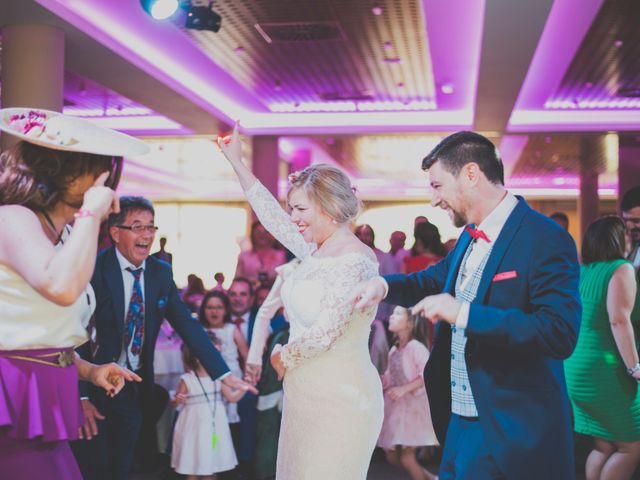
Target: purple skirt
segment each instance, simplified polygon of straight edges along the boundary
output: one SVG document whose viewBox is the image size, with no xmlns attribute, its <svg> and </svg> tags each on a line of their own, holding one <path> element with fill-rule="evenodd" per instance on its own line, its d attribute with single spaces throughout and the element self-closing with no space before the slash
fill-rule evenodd
<svg viewBox="0 0 640 480">
<path fill-rule="evenodd" d="M 78 392 L 78 375 L 75 365 L 58 367 L 10 357 L 19 356 L 37 358 L 49 354 L 72 349 L 59 349 L 0 350 L 0 471 L 9 478 L 81 478 L 77 465 L 68 445 L 68 441 L 77 439 L 78 430 L 84 423 Z M 56 357 L 44 357 L 48 361 Z"/>
</svg>

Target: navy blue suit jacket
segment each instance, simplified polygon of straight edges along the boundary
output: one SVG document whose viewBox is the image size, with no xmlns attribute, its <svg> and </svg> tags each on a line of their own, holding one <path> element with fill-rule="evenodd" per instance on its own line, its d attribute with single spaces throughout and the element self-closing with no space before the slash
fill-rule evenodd
<svg viewBox="0 0 640 480">
<path fill-rule="evenodd" d="M 216 379 L 230 370 L 199 322 L 193 320 L 188 309 L 181 299 L 174 281 L 171 266 L 167 263 L 150 256 L 146 260 L 144 276 L 145 328 L 143 346 L 141 355 L 143 384 L 146 390 L 153 386 L 154 371 L 153 366 L 156 339 L 163 319 L 166 318 L 187 345 L 195 354 L 211 377 Z M 97 332 L 97 349 L 93 358 L 94 363 L 101 364 L 118 361 L 123 345 L 124 317 L 124 287 L 120 265 L 116 256 L 115 246 L 103 251 L 98 255 L 95 269 L 91 282 L 96 298 L 95 324 Z M 81 352 L 82 356 L 88 359 L 90 353 L 86 347 Z"/>
<path fill-rule="evenodd" d="M 494 245 L 484 270 L 475 301 L 470 305 L 465 356 L 470 383 L 486 440 L 498 465 L 507 478 L 523 480 L 543 478 L 563 480 L 575 478 L 570 407 L 567 394 L 562 361 L 571 354 L 576 345 L 581 313 L 581 304 L 578 291 L 579 269 L 575 244 L 569 234 L 548 218 L 532 210 L 520 197 L 518 203 L 509 217 Z M 450 254 L 438 264 L 415 274 L 385 276 L 390 288 L 387 301 L 407 307 L 415 304 L 426 296 L 446 292 L 454 295 L 456 278 L 465 252 L 472 239 L 465 230 Z M 425 379 L 434 427 L 440 442 L 444 442 L 451 411 L 450 371 L 451 327 L 441 320 L 437 325 L 434 346 L 425 371 Z M 500 273 L 508 274 L 495 278 Z"/>
</svg>

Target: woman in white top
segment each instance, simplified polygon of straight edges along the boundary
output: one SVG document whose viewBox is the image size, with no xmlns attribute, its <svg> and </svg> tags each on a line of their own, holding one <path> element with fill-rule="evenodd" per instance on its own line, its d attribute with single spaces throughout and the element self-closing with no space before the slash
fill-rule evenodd
<svg viewBox="0 0 640 480">
<path fill-rule="evenodd" d="M 0 154 L 0 334 L 0 470 L 3 478 L 37 479 L 81 479 L 80 474 L 67 442 L 76 438 L 83 421 L 77 386 L 78 376 L 106 389 L 112 396 L 121 390 L 125 379 L 140 381 L 139 377 L 115 364 L 96 366 L 75 356 L 74 348 L 86 342 L 88 338 L 82 319 L 88 319 L 94 306 L 93 294 L 88 285 L 95 262 L 100 220 L 119 208 L 117 197 L 111 187 L 117 180 L 120 160 L 112 157 L 144 151 L 144 144 L 129 137 L 56 112 L 26 109 L 1 109 L 0 114 L 0 129 L 23 140 Z M 73 231 L 67 225 L 74 222 Z"/>
<path fill-rule="evenodd" d="M 276 477 L 280 480 L 320 479 L 345 480 L 365 480 L 371 456 L 382 425 L 383 401 L 381 382 L 369 356 L 368 339 L 375 308 L 357 311 L 345 305 L 348 296 L 358 283 L 377 276 L 378 266 L 374 253 L 353 235 L 349 227 L 359 211 L 359 204 L 347 176 L 339 169 L 325 165 L 314 165 L 290 177 L 292 185 L 287 198 L 291 209 L 290 217 L 278 202 L 242 162 L 238 125 L 232 135 L 217 142 L 234 169 L 257 216 L 270 233 L 301 260 L 283 280 L 280 290 L 280 297 L 290 322 L 290 338 L 287 345 L 274 349 L 270 361 L 280 376 L 284 376 L 284 405 L 279 443 Z"/>
</svg>

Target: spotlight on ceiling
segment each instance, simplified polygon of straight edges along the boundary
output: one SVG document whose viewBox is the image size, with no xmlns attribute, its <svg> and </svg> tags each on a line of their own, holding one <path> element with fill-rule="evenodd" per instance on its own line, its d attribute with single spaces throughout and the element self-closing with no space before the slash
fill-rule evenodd
<svg viewBox="0 0 640 480">
<path fill-rule="evenodd" d="M 185 28 L 199 30 L 206 30 L 214 32 L 218 32 L 220 30 L 222 17 L 212 9 L 213 2 L 192 0 L 189 6 L 187 6 L 187 15 L 185 24 Z"/>
<path fill-rule="evenodd" d="M 155 19 L 159 20 L 163 20 L 168 18 L 174 14 L 178 8 L 179 4 L 178 0 L 140 0 L 144 10 Z"/>
</svg>

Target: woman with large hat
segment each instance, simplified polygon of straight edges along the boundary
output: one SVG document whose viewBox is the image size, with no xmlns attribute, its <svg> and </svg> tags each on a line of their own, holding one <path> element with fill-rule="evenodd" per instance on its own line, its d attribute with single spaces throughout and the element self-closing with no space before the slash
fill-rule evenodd
<svg viewBox="0 0 640 480">
<path fill-rule="evenodd" d="M 141 141 L 120 133 L 96 126 L 88 121 L 45 110 L 21 108 L 0 109 L 0 130 L 22 140 L 0 154 L 0 331 L 0 471 L 3 478 L 38 479 L 81 479 L 80 473 L 67 441 L 76 439 L 83 422 L 77 386 L 78 377 L 91 381 L 115 396 L 127 380 L 141 380 L 136 375 L 114 364 L 98 366 L 79 359 L 73 349 L 89 340 L 86 328 L 95 305 L 95 297 L 89 283 L 94 267 L 100 221 L 119 209 L 118 200 L 113 189 L 117 183 L 123 157 L 146 153 L 148 147 Z"/>
</svg>

